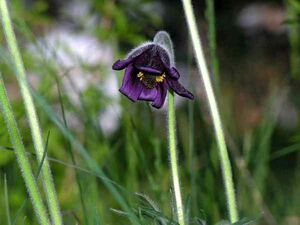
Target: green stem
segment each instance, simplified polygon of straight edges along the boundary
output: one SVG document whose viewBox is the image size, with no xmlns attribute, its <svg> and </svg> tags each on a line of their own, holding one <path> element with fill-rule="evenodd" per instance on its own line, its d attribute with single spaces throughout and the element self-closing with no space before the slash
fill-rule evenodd
<svg viewBox="0 0 300 225">
<path fill-rule="evenodd" d="M 73 170 L 75 171 L 76 179 L 77 184 L 80 196 L 80 200 L 82 208 L 82 210 L 84 218 L 84 223 L 87 225 L 88 225 L 88 215 L 85 202 L 84 200 L 83 191 L 83 187 L 82 183 L 80 179 L 80 172 L 79 174 L 77 170 Z M 63 98 L 61 90 L 60 83 L 58 77 L 56 77 L 57 90 L 58 92 L 61 109 L 62 114 L 63 122 L 67 130 L 69 128 L 66 117 L 65 110 L 63 102 Z M 68 139 L 67 142 L 67 146 L 66 146 L 71 157 L 72 163 L 74 166 L 76 165 L 76 161 L 75 156 L 73 152 L 73 148 L 72 144 Z"/>
<path fill-rule="evenodd" d="M 231 223 L 238 221 L 238 212 L 237 210 L 235 194 L 231 166 L 228 154 L 225 140 L 220 116 L 215 97 L 211 83 L 209 74 L 206 62 L 204 56 L 200 38 L 197 27 L 193 10 L 192 5 L 190 0 L 182 0 L 184 10 L 192 41 L 199 71 L 202 76 L 202 78 L 204 85 L 209 105 L 215 131 L 215 135 L 219 151 L 219 156 L 221 164 L 222 171 L 226 197 L 227 201 L 228 210 Z"/>
<path fill-rule="evenodd" d="M 208 24 L 208 40 L 209 50 L 211 65 L 212 72 L 215 79 L 215 83 L 217 88 L 219 88 L 220 79 L 219 74 L 218 64 L 218 60 L 216 52 L 216 28 L 214 4 L 214 0 L 206 0 L 206 17 Z"/>
<path fill-rule="evenodd" d="M 185 225 L 184 213 L 181 194 L 179 176 L 178 163 L 176 145 L 176 124 L 174 104 L 174 96 L 172 91 L 168 91 L 168 135 L 169 147 L 170 161 L 174 192 L 175 198 L 178 221 L 179 225 Z M 164 46 L 168 51 L 170 58 L 170 65 L 175 67 L 174 53 L 173 44 L 170 37 L 168 33 L 164 31 L 159 31 L 155 36 L 153 41 L 158 44 Z"/>
<path fill-rule="evenodd" d="M 300 14 L 297 10 L 297 6 L 299 10 L 300 8 L 300 3 L 297 2 L 297 0 L 286 0 L 287 16 L 289 22 L 288 26 L 289 32 L 290 55 L 290 69 L 292 78 L 300 80 L 300 27 Z"/>
<path fill-rule="evenodd" d="M 173 181 L 173 185 L 175 198 L 178 221 L 180 225 L 184 225 L 185 224 L 183 207 L 181 194 L 180 187 L 179 174 L 178 167 L 178 163 L 176 147 L 176 136 L 175 117 L 174 100 L 174 96 L 173 94 L 170 90 L 168 93 L 168 131 L 169 149 L 170 159 L 171 169 Z"/>
<path fill-rule="evenodd" d="M 31 200 L 38 220 L 40 225 L 50 225 L 48 217 L 40 194 L 35 180 L 32 172 L 30 164 L 26 155 L 26 152 L 17 126 L 6 92 L 4 84 L 2 79 L 2 75 L 0 73 L 0 108 L 4 117 L 5 121 L 9 134 L 12 145 L 17 158 L 19 167 L 21 172 Z"/>
<path fill-rule="evenodd" d="M 15 35 L 13 30 L 11 21 L 7 5 L 6 0 L 0 0 L 1 17 L 4 31 L 12 59 L 14 63 L 18 81 L 25 106 L 26 112 L 28 118 L 32 136 L 39 164 L 41 162 L 43 155 L 44 150 L 41 132 L 36 111 L 30 91 L 26 78 L 24 65 L 18 47 Z M 58 202 L 54 185 L 52 179 L 52 177 L 47 157 L 42 168 L 42 178 L 43 185 L 46 195 L 51 218 L 53 225 L 62 225 L 62 219 Z"/>
<path fill-rule="evenodd" d="M 7 181 L 6 174 L 4 174 L 4 189 L 5 205 L 6 210 L 7 224 L 10 225 L 11 225 L 10 209 L 9 208 L 9 199 L 8 192 Z"/>
</svg>

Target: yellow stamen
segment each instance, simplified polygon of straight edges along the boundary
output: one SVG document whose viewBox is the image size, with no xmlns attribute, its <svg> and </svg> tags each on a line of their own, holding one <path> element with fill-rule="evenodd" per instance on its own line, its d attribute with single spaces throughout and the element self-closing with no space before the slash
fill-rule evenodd
<svg viewBox="0 0 300 225">
<path fill-rule="evenodd" d="M 155 78 L 156 82 L 163 82 L 163 81 L 165 77 L 165 73 L 161 74 L 163 75 L 157 76 Z"/>
<path fill-rule="evenodd" d="M 166 76 L 164 72 L 162 75 L 158 76 L 153 76 L 154 79 L 155 77 L 155 82 L 157 82 L 158 83 L 163 82 L 163 81 Z M 137 76 L 141 82 L 144 78 L 144 73 L 143 72 L 139 72 L 137 75 Z"/>
<path fill-rule="evenodd" d="M 140 72 L 137 74 L 137 76 L 141 82 L 142 78 L 143 80 L 144 74 L 141 72 Z"/>
</svg>

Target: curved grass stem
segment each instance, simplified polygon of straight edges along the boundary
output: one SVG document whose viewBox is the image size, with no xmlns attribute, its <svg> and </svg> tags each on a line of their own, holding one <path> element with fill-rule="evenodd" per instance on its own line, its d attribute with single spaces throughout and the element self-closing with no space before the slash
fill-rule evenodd
<svg viewBox="0 0 300 225">
<path fill-rule="evenodd" d="M 7 96 L 4 84 L 2 79 L 2 75 L 0 73 L 0 108 L 4 117 L 7 128 L 10 138 L 20 169 L 22 175 L 29 195 L 38 220 L 40 225 L 50 225 L 49 219 L 39 191 L 31 169 L 31 167 L 28 159 L 26 153 L 17 125 L 16 121 L 14 117 L 12 109 Z"/>
<path fill-rule="evenodd" d="M 28 118 L 35 149 L 39 163 L 42 161 L 44 149 L 43 144 L 41 132 L 39 124 L 38 118 L 34 104 L 26 78 L 24 65 L 21 56 L 13 29 L 7 5 L 6 0 L 0 0 L 1 17 L 3 28 L 6 38 L 14 66 L 23 99 L 25 105 L 26 113 Z M 42 167 L 42 178 L 43 185 L 46 195 L 51 218 L 53 225 L 62 225 L 62 219 L 54 185 L 48 161 L 46 158 Z"/>
<path fill-rule="evenodd" d="M 201 40 L 198 31 L 192 6 L 191 0 L 182 0 L 184 10 L 188 26 L 194 49 L 195 56 L 197 61 L 197 65 L 203 81 L 206 93 L 213 122 L 217 144 L 218 145 L 219 155 L 222 171 L 225 189 L 226 198 L 227 202 L 228 210 L 231 223 L 238 221 L 238 212 L 236 204 L 236 200 L 233 181 L 232 172 L 231 166 L 228 154 L 226 145 L 220 116 L 210 78 L 206 62 L 204 57 L 203 50 L 201 44 Z"/>
</svg>

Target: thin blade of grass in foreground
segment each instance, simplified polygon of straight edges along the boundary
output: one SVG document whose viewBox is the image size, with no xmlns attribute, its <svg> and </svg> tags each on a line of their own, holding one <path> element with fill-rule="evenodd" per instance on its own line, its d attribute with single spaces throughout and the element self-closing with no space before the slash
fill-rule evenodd
<svg viewBox="0 0 300 225">
<path fill-rule="evenodd" d="M 189 135 L 188 133 L 189 141 L 188 139 L 189 144 L 189 148 L 188 161 L 190 177 L 191 195 L 192 196 L 191 200 L 192 208 L 197 212 L 199 211 L 197 199 L 197 194 L 198 194 L 196 181 L 197 177 L 197 169 L 196 171 L 197 164 L 195 154 L 196 153 L 195 148 L 195 114 L 194 110 L 195 110 L 194 102 L 190 101 L 188 104 L 188 123 Z M 188 46 L 188 54 L 187 61 L 188 71 L 189 84 L 193 83 L 192 82 L 191 75 L 192 75 L 191 71 L 192 61 L 192 47 L 189 41 Z M 191 91 L 194 91 L 193 87 L 190 84 Z"/>
<path fill-rule="evenodd" d="M 76 180 L 79 191 L 81 205 L 82 207 L 85 224 L 88 224 L 87 211 L 86 206 L 84 200 L 83 192 L 83 188 L 80 179 L 80 175 L 76 169 L 75 172 Z M 65 112 L 62 95 L 60 83 L 58 78 L 56 76 L 56 83 L 59 96 L 59 100 L 63 118 L 63 121 L 66 128 L 69 129 L 68 126 L 65 114 Z M 74 165 L 76 165 L 76 162 L 75 157 L 73 153 L 73 150 L 71 142 L 68 139 L 67 142 L 67 148 L 69 153 L 71 157 L 72 163 Z"/>
<path fill-rule="evenodd" d="M 22 175 L 34 208 L 35 210 L 36 216 L 38 220 L 40 225 L 50 225 L 48 217 L 37 185 L 32 172 L 30 164 L 26 155 L 26 152 L 22 142 L 21 136 L 18 129 L 17 124 L 14 117 L 6 92 L 1 73 L 0 75 L 0 108 L 4 117 L 7 128 L 13 148 L 15 149 L 14 153 L 15 152 Z"/>
<path fill-rule="evenodd" d="M 276 151 L 270 155 L 270 159 L 268 160 L 274 160 L 280 158 L 278 157 L 282 157 L 295 152 L 300 151 L 300 143 L 297 143 L 289 146 Z"/>
<path fill-rule="evenodd" d="M 198 31 L 192 6 L 191 0 L 182 0 L 184 10 L 193 45 L 198 68 L 203 81 L 208 101 L 213 122 L 214 125 L 215 135 L 218 147 L 222 171 L 226 197 L 229 215 L 231 223 L 238 221 L 238 213 L 236 203 L 232 173 L 232 171 L 223 131 L 222 124 L 218 108 L 214 92 L 212 86 L 207 66 L 202 48 L 200 37 Z"/>
<path fill-rule="evenodd" d="M 105 179 L 116 187 L 124 192 L 128 191 L 127 190 L 127 189 L 119 184 L 118 184 L 107 178 L 101 177 L 99 175 L 92 171 L 86 168 L 84 168 L 78 165 L 74 165 L 71 163 L 66 162 L 55 158 L 49 157 L 46 158 L 50 161 L 61 165 L 64 166 L 78 170 L 80 172 L 84 173 L 93 177 L 96 177 L 100 179 Z M 6 147 L 0 146 L 0 150 L 10 151 L 14 152 L 14 149 L 10 147 Z M 27 155 L 31 157 L 36 157 L 36 154 L 30 152 L 26 152 L 26 156 Z M 41 166 L 40 164 L 39 167 Z"/>
<path fill-rule="evenodd" d="M 37 115 L 36 111 L 26 78 L 24 65 L 21 56 L 13 29 L 7 5 L 6 0 L 0 0 L 1 17 L 2 21 L 3 29 L 5 34 L 9 49 L 17 76 L 17 78 L 21 91 L 31 131 L 31 133 L 37 155 L 38 160 L 39 164 L 42 160 L 44 150 L 41 132 Z M 46 160 L 42 168 L 43 180 L 42 180 L 47 199 L 49 209 L 52 222 L 55 225 L 61 225 L 63 224 L 59 206 L 55 189 L 48 161 Z"/>
<path fill-rule="evenodd" d="M 96 161 L 92 159 L 87 150 L 74 136 L 65 126 L 57 116 L 42 96 L 32 90 L 32 94 L 36 101 L 41 107 L 49 118 L 53 123 L 70 142 L 74 146 L 74 150 L 76 150 L 87 164 L 91 171 L 97 175 L 101 179 L 103 183 L 114 197 L 120 205 L 124 211 L 128 213 L 130 222 L 133 224 L 140 225 L 139 220 L 131 209 L 126 201 L 116 188 L 109 178 L 106 175 L 102 169 L 97 163 Z"/>
<path fill-rule="evenodd" d="M 219 88 L 220 81 L 218 57 L 217 58 L 216 47 L 217 49 L 216 42 L 216 31 L 215 12 L 215 7 L 214 0 L 206 0 L 206 13 L 205 11 L 207 21 L 208 23 L 208 41 L 210 57 L 210 61 L 212 71 L 217 89 Z"/>
<path fill-rule="evenodd" d="M 300 31 L 299 26 L 300 28 L 299 13 L 299 6 L 297 11 L 297 4 L 300 5 L 298 0 L 298 4 L 296 0 L 286 0 L 285 3 L 286 3 L 287 13 L 287 19 L 291 21 L 291 22 L 286 25 L 288 25 L 289 33 L 290 54 L 290 68 L 291 76 L 295 79 L 300 79 L 300 65 L 299 67 L 300 61 Z"/>
<path fill-rule="evenodd" d="M 37 171 L 35 175 L 35 178 L 37 181 L 40 174 L 41 170 L 42 167 L 47 154 L 48 148 L 48 144 L 50 133 L 50 131 L 49 131 L 47 136 L 45 148 L 43 155 L 42 161 L 41 162 L 39 166 L 38 167 Z M 18 210 L 12 224 L 15 225 L 18 219 L 21 214 L 27 203 L 28 199 L 29 196 L 27 195 L 21 206 Z"/>
<path fill-rule="evenodd" d="M 10 214 L 9 201 L 8 193 L 7 182 L 6 174 L 4 174 L 4 190 L 5 204 L 6 214 L 7 220 L 7 224 L 10 225 L 11 225 L 11 218 Z"/>
</svg>

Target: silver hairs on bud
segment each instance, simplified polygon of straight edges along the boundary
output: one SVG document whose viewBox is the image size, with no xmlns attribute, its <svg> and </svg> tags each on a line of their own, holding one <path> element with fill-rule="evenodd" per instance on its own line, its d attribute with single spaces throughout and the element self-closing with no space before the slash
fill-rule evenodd
<svg viewBox="0 0 300 225">
<path fill-rule="evenodd" d="M 169 55 L 170 59 L 170 63 L 171 67 L 174 67 L 175 65 L 175 60 L 173 44 L 169 34 L 165 31 L 161 31 L 157 32 L 153 40 L 154 43 L 159 45 L 165 49 Z"/>
</svg>

